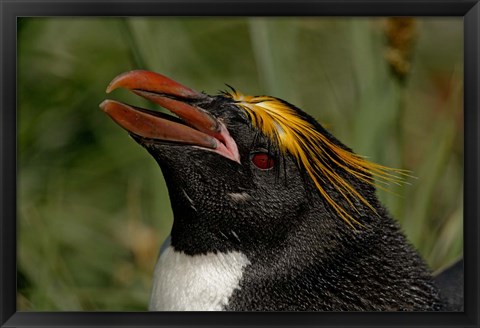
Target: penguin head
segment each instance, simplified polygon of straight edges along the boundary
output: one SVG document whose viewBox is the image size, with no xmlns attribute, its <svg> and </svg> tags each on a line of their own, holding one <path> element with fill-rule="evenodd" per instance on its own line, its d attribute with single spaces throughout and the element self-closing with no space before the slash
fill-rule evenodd
<svg viewBox="0 0 480 328">
<path fill-rule="evenodd" d="M 247 96 L 233 89 L 213 96 L 197 92 L 162 75 L 147 71 L 131 71 L 118 76 L 108 85 L 107 92 L 120 88 L 125 88 L 169 110 L 173 116 L 132 106 L 112 100 L 105 100 L 99 107 L 129 133 L 133 139 L 147 150 L 160 165 L 168 187 L 174 218 L 171 237 L 172 247 L 189 254 L 237 250 L 246 253 L 279 248 L 306 217 L 315 217 L 313 230 L 318 234 L 348 234 L 369 225 L 372 217 L 378 216 L 379 205 L 375 195 L 375 183 L 373 177 L 381 181 L 398 181 L 396 174 L 402 172 L 369 162 L 343 145 L 308 114 L 281 99 L 268 96 Z"/>
</svg>

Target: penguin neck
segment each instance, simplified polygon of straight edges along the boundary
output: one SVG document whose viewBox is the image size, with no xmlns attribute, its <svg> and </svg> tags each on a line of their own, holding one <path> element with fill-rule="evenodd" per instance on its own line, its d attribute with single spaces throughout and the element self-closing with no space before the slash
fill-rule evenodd
<svg viewBox="0 0 480 328">
<path fill-rule="evenodd" d="M 353 233 L 351 228 L 337 217 L 330 217 L 331 213 L 326 214 L 322 204 L 317 200 L 310 200 L 307 206 L 302 206 L 292 217 L 284 218 L 281 224 L 273 224 L 273 228 L 259 231 L 242 232 L 222 229 L 216 230 L 211 227 L 206 227 L 202 222 L 215 221 L 215 219 L 198 218 L 199 213 L 191 207 L 185 206 L 174 206 L 174 221 L 171 233 L 171 245 L 178 251 L 190 255 L 202 255 L 212 253 L 227 253 L 233 251 L 241 252 L 250 258 L 260 258 L 268 256 L 291 258 L 292 252 L 298 249 L 307 250 L 311 254 L 315 253 L 326 254 L 328 250 L 341 245 L 337 238 L 342 239 Z M 249 217 L 242 220 L 248 221 Z"/>
<path fill-rule="evenodd" d="M 247 253 L 252 260 L 256 259 L 260 262 L 264 262 L 267 266 L 280 267 L 286 270 L 291 266 L 299 265 L 301 263 L 307 263 L 314 258 L 316 263 L 321 265 L 322 261 L 328 261 L 330 254 L 339 252 L 342 247 L 341 239 L 345 240 L 351 232 L 342 230 L 348 228 L 336 218 L 332 220 L 321 213 L 315 205 L 303 212 L 299 213 L 297 217 L 290 219 L 290 223 L 288 229 L 281 234 L 281 238 L 261 248 L 254 248 L 251 253 Z"/>
</svg>

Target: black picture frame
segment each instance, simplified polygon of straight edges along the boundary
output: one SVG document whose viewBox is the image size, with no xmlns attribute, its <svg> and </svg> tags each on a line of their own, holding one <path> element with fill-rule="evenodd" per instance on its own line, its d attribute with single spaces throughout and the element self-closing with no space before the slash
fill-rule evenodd
<svg viewBox="0 0 480 328">
<path fill-rule="evenodd" d="M 479 258 L 480 241 L 478 201 L 480 148 L 479 88 L 479 57 L 480 5 L 477 0 L 398 0 L 392 1 L 380 0 L 309 0 L 241 1 L 237 0 L 117 1 L 64 1 L 32 0 L 28 1 L 0 0 L 1 22 L 1 46 L 0 50 L 1 72 L 0 146 L 2 153 L 0 164 L 0 207 L 1 211 L 0 232 L 1 269 L 0 274 L 0 327 L 74 327 L 137 327 L 216 326 L 261 326 L 384 327 L 388 326 L 435 327 L 479 327 Z M 464 104 L 465 112 L 464 209 L 465 311 L 457 313 L 450 312 L 434 313 L 213 313 L 196 312 L 158 313 L 136 312 L 127 313 L 115 312 L 16 312 L 16 130 L 16 26 L 18 17 L 33 16 L 158 16 L 366 16 L 460 16 L 464 18 L 464 55 L 465 71 Z"/>
</svg>

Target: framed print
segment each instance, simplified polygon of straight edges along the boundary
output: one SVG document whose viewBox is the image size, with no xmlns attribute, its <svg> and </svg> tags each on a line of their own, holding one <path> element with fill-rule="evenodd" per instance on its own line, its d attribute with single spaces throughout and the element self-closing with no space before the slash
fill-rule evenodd
<svg viewBox="0 0 480 328">
<path fill-rule="evenodd" d="M 478 155 L 479 125 L 478 80 L 479 6 L 477 1 L 262 1 L 258 2 L 212 1 L 62 1 L 1 1 L 2 24 L 1 199 L 1 327 L 66 326 L 333 326 L 478 326 Z"/>
</svg>

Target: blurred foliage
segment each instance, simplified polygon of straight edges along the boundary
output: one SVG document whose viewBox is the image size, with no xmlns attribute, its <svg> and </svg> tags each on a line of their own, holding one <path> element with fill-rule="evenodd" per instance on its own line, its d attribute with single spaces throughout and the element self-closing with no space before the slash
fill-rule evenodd
<svg viewBox="0 0 480 328">
<path fill-rule="evenodd" d="M 147 310 L 152 273 L 159 246 L 171 228 L 172 214 L 161 172 L 152 158 L 97 108 L 105 96 L 104 90 L 111 79 L 121 72 L 139 68 L 160 72 L 195 89 L 215 94 L 228 83 L 244 93 L 276 95 L 309 112 L 356 152 L 384 165 L 411 170 L 413 177 L 406 186 L 392 186 L 390 193 L 379 192 L 380 197 L 434 270 L 449 264 L 462 254 L 463 246 L 463 21 L 459 18 L 421 18 L 405 22 L 381 18 L 126 18 L 21 18 L 18 27 L 18 185 L 18 310 Z M 112 97 L 151 109 L 152 104 L 119 89 Z"/>
</svg>

